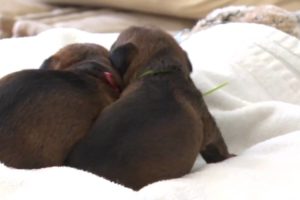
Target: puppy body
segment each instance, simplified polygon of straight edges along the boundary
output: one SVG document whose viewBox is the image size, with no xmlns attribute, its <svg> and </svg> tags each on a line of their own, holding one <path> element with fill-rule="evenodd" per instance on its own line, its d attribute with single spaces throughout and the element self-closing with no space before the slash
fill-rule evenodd
<svg viewBox="0 0 300 200">
<path fill-rule="evenodd" d="M 104 110 L 87 136 L 75 146 L 68 158 L 66 163 L 71 166 L 87 170 L 134 189 L 138 189 L 148 184 L 159 180 L 179 177 L 189 172 L 200 151 L 207 162 L 217 162 L 230 157 L 223 139 L 213 119 L 207 109 L 201 94 L 194 85 L 189 76 L 191 67 L 187 57 L 183 51 L 170 36 L 160 30 L 135 27 L 127 30 L 121 34 L 113 47 L 112 58 L 116 66 L 124 76 L 125 83 L 128 85 L 122 94 L 120 99 Z M 127 68 L 122 71 L 123 64 Z M 122 53 L 117 53 L 121 49 Z"/>
<path fill-rule="evenodd" d="M 62 165 L 65 158 L 74 144 L 86 134 L 102 109 L 110 104 L 118 98 L 118 93 L 107 83 L 103 74 L 105 72 L 113 71 L 110 65 L 106 64 L 104 57 L 108 60 L 108 52 L 102 47 L 89 44 L 74 44 L 66 47 L 43 63 L 42 68 L 47 70 L 25 70 L 8 75 L 0 80 L 0 160 L 7 165 L 18 168 L 37 168 L 56 165 Z M 65 52 L 84 57 L 66 65 L 56 66 L 64 60 L 73 60 L 69 57 L 58 57 Z M 93 52 L 100 55 L 94 59 L 87 58 L 84 54 L 90 55 L 90 45 L 94 48 Z M 56 58 L 55 64 L 53 61 L 54 57 Z"/>
</svg>

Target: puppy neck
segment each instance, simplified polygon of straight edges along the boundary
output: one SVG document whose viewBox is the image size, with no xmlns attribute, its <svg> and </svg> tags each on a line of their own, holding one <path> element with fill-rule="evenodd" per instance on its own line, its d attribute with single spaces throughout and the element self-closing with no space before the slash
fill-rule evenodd
<svg viewBox="0 0 300 200">
<path fill-rule="evenodd" d="M 137 58 L 134 58 L 128 68 L 127 72 L 125 73 L 124 80 L 125 85 L 127 85 L 131 82 L 136 81 L 143 79 L 148 79 L 151 77 L 155 77 L 155 79 L 160 78 L 177 75 L 177 77 L 188 78 L 189 76 L 189 71 L 184 69 L 188 67 L 186 67 L 184 61 L 177 56 L 168 51 L 168 49 L 162 49 L 145 59 L 141 59 L 139 55 Z"/>
<path fill-rule="evenodd" d="M 155 76 L 161 76 L 168 75 L 172 73 L 180 71 L 178 67 L 174 67 L 172 68 L 166 69 L 168 68 L 162 69 L 151 69 L 151 68 L 144 70 L 140 73 L 138 74 L 140 75 L 136 75 L 137 79 L 141 79 L 146 77 Z"/>
</svg>

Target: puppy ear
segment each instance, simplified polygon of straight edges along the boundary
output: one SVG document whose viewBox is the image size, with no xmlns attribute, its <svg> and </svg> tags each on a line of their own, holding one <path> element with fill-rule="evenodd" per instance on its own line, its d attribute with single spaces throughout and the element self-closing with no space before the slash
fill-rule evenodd
<svg viewBox="0 0 300 200">
<path fill-rule="evenodd" d="M 53 65 L 53 59 L 54 59 L 52 55 L 51 57 L 50 57 L 43 62 L 40 67 L 40 69 L 46 69 L 44 70 L 48 69 L 52 69 L 53 68 L 52 63 Z"/>
<path fill-rule="evenodd" d="M 187 64 L 188 66 L 189 72 L 192 72 L 193 70 L 192 65 L 189 58 L 187 53 L 185 52 Z"/>
<path fill-rule="evenodd" d="M 115 47 L 117 48 L 112 47 L 112 49 L 110 53 L 110 59 L 113 65 L 120 74 L 122 76 L 124 75 L 128 68 L 134 56 L 137 52 L 137 48 L 136 47 L 133 43 L 129 42 L 122 45 Z"/>
</svg>

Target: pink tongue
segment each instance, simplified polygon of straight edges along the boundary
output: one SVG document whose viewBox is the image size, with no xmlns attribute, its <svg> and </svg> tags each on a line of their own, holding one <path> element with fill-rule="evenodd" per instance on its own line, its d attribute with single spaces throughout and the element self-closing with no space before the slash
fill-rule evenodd
<svg viewBox="0 0 300 200">
<path fill-rule="evenodd" d="M 109 72 L 104 72 L 104 75 L 107 81 L 115 90 L 119 92 L 119 88 L 113 77 L 113 75 Z"/>
</svg>

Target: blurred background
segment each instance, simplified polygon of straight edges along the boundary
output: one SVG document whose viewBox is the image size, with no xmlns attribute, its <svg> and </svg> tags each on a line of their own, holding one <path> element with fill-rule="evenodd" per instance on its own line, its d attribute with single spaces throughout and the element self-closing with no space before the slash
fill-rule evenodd
<svg viewBox="0 0 300 200">
<path fill-rule="evenodd" d="M 158 26 L 168 31 L 180 31 L 186 29 L 191 29 L 197 24 L 201 26 L 206 26 L 210 23 L 217 23 L 229 21 L 261 21 L 260 16 L 267 12 L 272 15 L 283 15 L 297 14 L 300 9 L 300 0 L 197 0 L 0 0 L 0 38 L 18 37 L 35 35 L 43 31 L 56 27 L 69 27 L 97 33 L 119 32 L 129 26 L 134 25 L 153 25 Z M 265 10 L 259 9 L 253 17 L 253 8 L 260 8 L 261 5 L 273 5 L 278 7 Z M 251 9 L 252 14 L 245 19 L 245 14 L 242 12 L 250 12 Z M 294 20 L 300 21 L 297 15 Z M 220 11 L 223 7 L 222 13 L 220 18 Z M 256 15 L 259 11 L 260 15 Z"/>
</svg>

